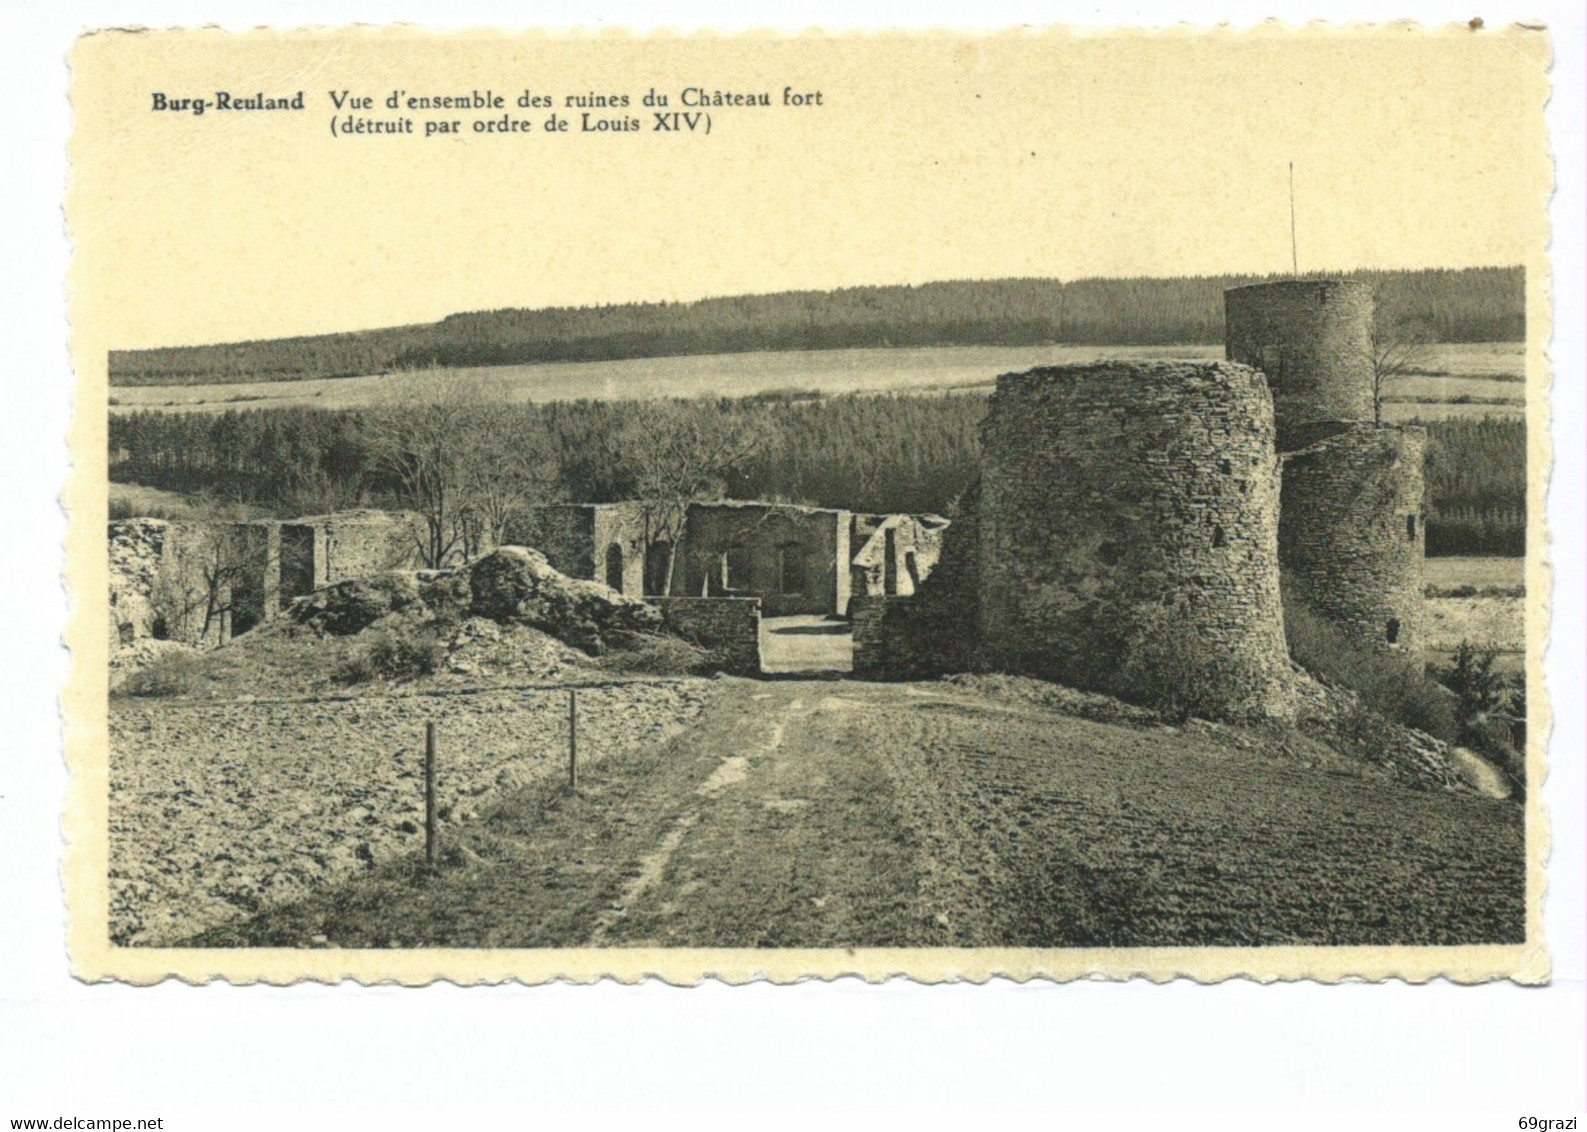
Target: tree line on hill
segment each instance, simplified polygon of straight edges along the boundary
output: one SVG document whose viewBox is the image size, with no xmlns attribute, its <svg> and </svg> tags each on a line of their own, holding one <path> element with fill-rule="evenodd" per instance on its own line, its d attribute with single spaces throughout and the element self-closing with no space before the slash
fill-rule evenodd
<svg viewBox="0 0 1587 1132">
<path fill-rule="evenodd" d="M 447 420 L 450 431 L 429 441 L 430 449 L 460 463 L 451 473 L 488 498 L 488 522 L 502 523 L 504 509 L 543 501 L 610 502 L 654 493 L 658 470 L 677 460 L 665 444 L 733 451 L 733 460 L 700 459 L 709 474 L 689 491 L 721 497 L 793 502 L 872 513 L 946 513 L 978 474 L 984 393 L 931 396 L 894 395 L 794 396 L 685 401 L 582 401 L 485 407 Z M 408 506 L 426 488 L 402 454 L 441 419 L 431 407 L 410 407 L 377 411 L 265 408 L 205 414 L 116 413 L 109 420 L 110 478 L 254 507 L 279 516 L 320 513 L 356 506 Z M 1524 553 L 1526 488 L 1525 425 L 1520 420 L 1497 418 L 1429 422 L 1427 552 L 1435 555 Z"/>
<path fill-rule="evenodd" d="M 634 303 L 575 308 L 509 309 L 455 314 L 435 323 L 281 339 L 110 352 L 109 373 L 111 385 L 211 384 L 360 376 L 409 369 L 485 366 L 727 353 L 876 347 L 1214 344 L 1224 340 L 1223 292 L 1229 287 L 1274 280 L 1282 276 L 1221 275 L 1200 277 L 973 280 L 722 297 L 683 303 Z M 1515 341 L 1524 340 L 1524 271 L 1518 267 L 1355 273 L 1376 288 L 1380 304 L 1439 342 Z"/>
</svg>

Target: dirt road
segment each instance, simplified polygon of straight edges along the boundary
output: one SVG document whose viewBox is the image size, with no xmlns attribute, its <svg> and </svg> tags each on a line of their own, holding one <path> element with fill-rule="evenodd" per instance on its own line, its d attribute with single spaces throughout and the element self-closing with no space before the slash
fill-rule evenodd
<svg viewBox="0 0 1587 1132">
<path fill-rule="evenodd" d="M 1116 727 L 941 684 L 877 685 L 832 680 L 728 683 L 693 725 L 661 746 L 608 759 L 583 780 L 577 796 L 550 782 L 528 787 L 473 823 L 448 831 L 447 866 L 432 877 L 411 858 L 378 868 L 356 883 L 201 938 L 198 943 L 369 946 L 1057 946 L 1176 944 L 1512 942 L 1522 938 L 1523 854 L 1520 810 L 1495 800 L 1410 791 L 1340 763 L 1313 764 L 1211 728 Z"/>
</svg>

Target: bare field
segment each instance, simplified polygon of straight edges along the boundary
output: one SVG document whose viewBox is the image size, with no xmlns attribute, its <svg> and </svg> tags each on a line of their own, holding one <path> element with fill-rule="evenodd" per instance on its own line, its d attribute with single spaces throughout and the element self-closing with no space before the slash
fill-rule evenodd
<svg viewBox="0 0 1587 1132">
<path fill-rule="evenodd" d="M 1359 765 L 1222 727 L 1109 726 L 947 684 L 890 685 L 803 681 L 728 681 L 696 721 L 657 749 L 609 756 L 572 793 L 548 780 L 530 784 L 470 821 L 447 829 L 444 867 L 430 874 L 411 853 L 312 896 L 195 937 L 195 946 L 486 947 L 605 946 L 749 947 L 1441 944 L 1518 942 L 1524 933 L 1524 829 L 1520 808 L 1491 799 L 1405 790 Z"/>
<path fill-rule="evenodd" d="M 952 347 L 773 352 L 459 369 L 446 373 L 491 385 L 505 402 L 548 402 L 584 398 L 602 400 L 759 394 L 784 390 L 814 391 L 829 395 L 854 392 L 928 392 L 989 386 L 999 374 L 1045 365 L 1087 362 L 1105 358 L 1222 358 L 1223 348 L 1211 345 L 1124 346 Z M 384 404 L 422 402 L 437 383 L 434 371 L 322 380 L 203 385 L 114 387 L 111 410 L 154 409 L 177 412 L 276 407 L 367 408 Z M 1406 376 L 1394 387 L 1413 395 L 1518 397 L 1523 385 L 1480 379 L 1494 374 L 1521 373 L 1524 359 L 1520 344 L 1438 346 L 1425 368 L 1449 372 L 1453 378 Z M 1385 406 L 1390 420 L 1519 412 L 1520 406 L 1403 402 Z"/>
<path fill-rule="evenodd" d="M 1479 648 L 1510 652 L 1524 651 L 1525 625 L 1525 603 L 1523 598 L 1477 596 L 1458 598 L 1428 598 L 1425 603 L 1427 649 L 1448 652 L 1466 641 Z"/>
<path fill-rule="evenodd" d="M 436 722 L 439 738 L 437 781 L 440 819 L 452 827 L 468 820 L 498 797 L 541 777 L 562 778 L 566 763 L 566 698 L 559 690 L 515 688 L 436 696 L 394 695 L 246 702 L 115 700 L 110 713 L 110 924 L 112 940 L 123 945 L 160 945 L 308 895 L 424 845 L 424 723 Z M 580 759 L 588 768 L 623 750 L 652 751 L 696 715 L 713 690 L 708 680 L 624 684 L 583 691 L 579 698 Z"/>
<path fill-rule="evenodd" d="M 1470 557 L 1427 557 L 1424 564 L 1425 583 L 1436 590 L 1448 590 L 1470 585 L 1479 589 L 1489 587 L 1522 588 L 1525 580 L 1525 559 L 1517 557 L 1474 556 Z"/>
</svg>

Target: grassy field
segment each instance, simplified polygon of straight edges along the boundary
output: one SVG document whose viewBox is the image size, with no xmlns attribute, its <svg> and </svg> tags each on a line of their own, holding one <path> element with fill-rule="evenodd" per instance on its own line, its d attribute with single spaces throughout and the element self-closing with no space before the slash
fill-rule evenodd
<svg viewBox="0 0 1587 1132">
<path fill-rule="evenodd" d="M 1433 557 L 1425 560 L 1424 571 L 1425 582 L 1432 592 L 1442 593 L 1468 586 L 1481 590 L 1491 587 L 1520 590 L 1524 588 L 1525 563 L 1524 558 L 1504 557 Z"/>
<path fill-rule="evenodd" d="M 1205 345 L 1150 347 L 956 347 L 777 352 L 497 367 L 446 371 L 495 386 L 504 402 L 746 395 L 784 390 L 826 393 L 899 391 L 926 392 L 989 386 L 999 374 L 1048 365 L 1094 361 L 1100 358 L 1222 358 L 1222 347 Z M 421 401 L 436 384 L 433 372 L 416 372 L 340 379 L 205 385 L 117 387 L 111 396 L 114 410 L 157 409 L 174 412 L 296 406 L 347 409 Z M 1520 413 L 1522 404 L 1452 404 L 1453 396 L 1519 399 L 1524 386 L 1494 377 L 1521 374 L 1525 355 L 1520 344 L 1439 345 L 1422 366 L 1440 376 L 1408 375 L 1391 383 L 1389 395 L 1428 399 L 1391 402 L 1385 414 L 1395 420 Z"/>
<path fill-rule="evenodd" d="M 1524 931 L 1524 829 L 1519 807 L 1482 798 L 1407 790 L 1312 743 L 1281 750 L 1257 734 L 1197 724 L 1184 729 L 1092 723 L 964 685 L 729 681 L 690 728 L 660 744 L 609 756 L 571 792 L 551 778 L 526 787 L 444 834 L 441 868 L 430 874 L 413 854 L 375 866 L 354 880 L 191 939 L 196 946 L 489 947 L 600 946 L 754 947 L 1435 944 L 1520 942 Z"/>
</svg>

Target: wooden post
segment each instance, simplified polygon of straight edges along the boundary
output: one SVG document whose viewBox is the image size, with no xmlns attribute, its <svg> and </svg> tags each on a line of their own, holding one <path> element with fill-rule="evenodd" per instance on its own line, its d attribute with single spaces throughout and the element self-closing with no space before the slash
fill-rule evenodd
<svg viewBox="0 0 1587 1132">
<path fill-rule="evenodd" d="M 570 790 L 577 790 L 577 688 L 569 688 L 568 706 L 569 716 L 569 761 L 568 765 L 569 785 Z"/>
<path fill-rule="evenodd" d="M 435 771 L 436 749 L 436 726 L 433 721 L 426 724 L 426 733 L 424 767 L 425 789 L 425 853 L 427 866 L 433 868 L 435 861 L 436 833 L 436 810 Z"/>
</svg>

